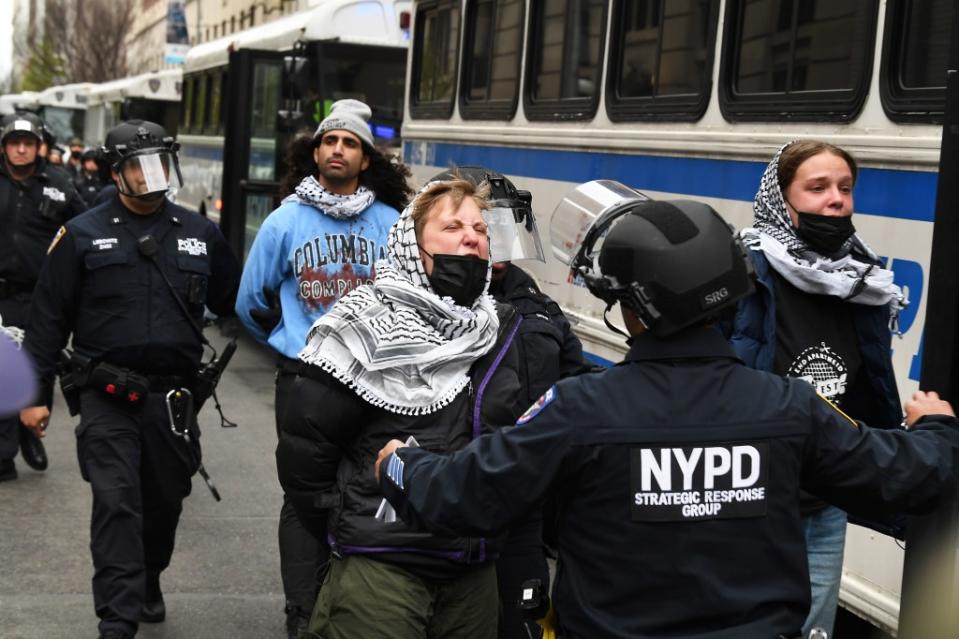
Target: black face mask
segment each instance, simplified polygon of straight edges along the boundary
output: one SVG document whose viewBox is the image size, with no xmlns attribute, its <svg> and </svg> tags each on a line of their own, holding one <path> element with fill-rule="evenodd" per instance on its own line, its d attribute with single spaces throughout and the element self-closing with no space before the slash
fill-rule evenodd
<svg viewBox="0 0 959 639">
<path fill-rule="evenodd" d="M 798 212 L 799 224 L 797 230 L 798 235 L 812 250 L 827 257 L 836 254 L 856 231 L 851 221 L 851 216 L 837 217 Z"/>
<path fill-rule="evenodd" d="M 439 254 L 431 255 L 420 247 L 421 251 L 433 259 L 432 274 L 428 275 L 429 282 L 433 290 L 437 295 L 450 297 L 459 305 L 470 308 L 484 291 L 489 266 L 488 261 L 476 256 L 468 255 L 463 256 L 447 254 Z"/>
</svg>

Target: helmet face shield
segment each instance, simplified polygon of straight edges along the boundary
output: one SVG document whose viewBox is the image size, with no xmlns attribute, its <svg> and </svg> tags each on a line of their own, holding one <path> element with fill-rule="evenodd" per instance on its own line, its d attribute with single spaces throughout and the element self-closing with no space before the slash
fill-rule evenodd
<svg viewBox="0 0 959 639">
<path fill-rule="evenodd" d="M 610 180 L 596 180 L 579 185 L 563 198 L 553 213 L 550 230 L 552 250 L 555 257 L 575 271 L 579 265 L 592 267 L 602 244 L 602 239 L 614 223 L 636 203 L 650 200 L 647 196 L 618 182 Z"/>
<path fill-rule="evenodd" d="M 147 197 L 178 189 L 183 185 L 176 154 L 173 150 L 162 148 L 149 148 L 125 156 L 113 167 L 119 177 L 118 190 L 125 195 L 133 197 Z"/>
<path fill-rule="evenodd" d="M 493 207 L 484 211 L 483 216 L 487 226 L 491 257 L 494 262 L 525 260 L 537 260 L 545 263 L 545 257 L 535 220 L 530 208 L 522 202 L 504 201 L 493 201 Z"/>
</svg>

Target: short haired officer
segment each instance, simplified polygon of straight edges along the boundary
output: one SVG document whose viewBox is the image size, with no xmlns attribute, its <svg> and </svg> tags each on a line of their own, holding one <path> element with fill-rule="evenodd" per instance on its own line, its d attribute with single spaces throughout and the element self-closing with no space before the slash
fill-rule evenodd
<svg viewBox="0 0 959 639">
<path fill-rule="evenodd" d="M 212 222 L 167 200 L 167 192 L 180 181 L 175 141 L 156 123 L 132 119 L 109 130 L 104 149 L 119 195 L 64 225 L 53 239 L 36 290 L 24 348 L 32 356 L 42 385 L 50 386 L 59 354 L 72 333 L 73 372 L 82 388 L 77 443 L 81 473 L 92 487 L 91 548 L 94 566 L 93 593 L 101 638 L 133 638 L 139 622 L 159 622 L 166 616 L 159 580 L 161 572 L 169 565 L 183 500 L 191 491 L 191 477 L 200 465 L 197 424 L 182 389 L 194 389 L 205 342 L 201 330 L 204 305 L 219 315 L 231 315 L 240 276 L 239 265 L 218 228 Z M 23 423 L 39 432 L 49 414 L 43 406 L 21 410 Z M 171 390 L 178 399 L 176 425 L 169 411 Z"/>
<path fill-rule="evenodd" d="M 60 167 L 52 166 L 39 156 L 45 129 L 43 121 L 33 113 L 18 113 L 5 116 L 0 123 L 0 256 L 0 323 L 8 327 L 24 328 L 28 319 L 31 298 L 47 248 L 60 226 L 85 209 L 85 204 L 76 191 L 69 176 Z M 45 470 L 48 462 L 43 444 L 15 416 L 0 418 L 0 482 L 18 478 L 14 460 L 19 446 L 24 462 L 36 470 Z M 32 400 L 50 405 L 52 397 L 47 395 Z"/>
<path fill-rule="evenodd" d="M 611 305 L 619 300 L 632 345 L 623 363 L 605 371 L 564 380 L 546 392 L 512 429 L 481 437 L 453 455 L 439 455 L 392 440 L 379 454 L 376 467 L 382 491 L 404 519 L 437 530 L 479 535 L 502 529 L 554 490 L 565 508 L 559 540 L 559 568 L 553 596 L 559 634 L 564 637 L 798 637 L 809 606 L 808 574 L 797 497 L 801 487 L 848 509 L 927 509 L 955 482 L 959 429 L 951 405 L 920 392 L 906 408 L 913 432 L 876 430 L 848 418 L 804 382 L 746 368 L 709 322 L 715 315 L 752 290 L 751 269 L 726 223 L 707 205 L 690 201 L 660 202 L 608 194 L 610 183 L 587 183 L 562 202 L 551 222 L 555 247 L 575 253 L 571 263 L 593 293 Z M 600 214 L 586 229 L 580 223 L 592 210 Z M 619 194 L 629 190 L 613 182 Z"/>
</svg>

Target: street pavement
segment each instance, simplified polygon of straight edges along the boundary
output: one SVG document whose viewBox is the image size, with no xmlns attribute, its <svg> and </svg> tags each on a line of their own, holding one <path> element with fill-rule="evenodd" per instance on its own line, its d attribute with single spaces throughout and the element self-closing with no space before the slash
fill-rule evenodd
<svg viewBox="0 0 959 639">
<path fill-rule="evenodd" d="M 277 545 L 277 523 L 282 496 L 275 472 L 274 449 L 276 444 L 273 398 L 274 357 L 243 334 L 238 349 L 217 390 L 226 416 L 239 424 L 238 428 L 223 429 L 211 398 L 204 407 L 200 417 L 204 462 L 224 500 L 216 503 L 199 475 L 194 477 L 192 495 L 185 501 L 172 562 L 160 579 L 167 607 L 167 621 L 159 624 L 141 624 L 138 639 L 280 639 L 285 636 L 282 593 Z M 43 473 L 34 472 L 17 457 L 18 481 L 0 483 L 0 639 L 54 639 L 97 638 L 97 623 L 91 594 L 92 562 L 89 550 L 90 489 L 79 473 L 73 429 L 79 418 L 70 418 L 58 390 L 45 442 L 51 466 Z M 219 350 L 227 342 L 217 327 L 208 327 L 205 333 Z"/>
</svg>

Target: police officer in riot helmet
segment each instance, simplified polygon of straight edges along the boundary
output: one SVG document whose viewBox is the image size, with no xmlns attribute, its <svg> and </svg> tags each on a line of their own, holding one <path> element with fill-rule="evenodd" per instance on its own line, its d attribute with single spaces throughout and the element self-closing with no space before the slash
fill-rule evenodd
<svg viewBox="0 0 959 639">
<path fill-rule="evenodd" d="M 532 193 L 516 189 L 512 181 L 494 170 L 480 166 L 459 166 L 436 175 L 430 181 L 450 180 L 458 175 L 477 185 L 486 182 L 489 186 L 491 207 L 483 212 L 489 238 L 490 252 L 493 261 L 490 292 L 498 303 L 509 304 L 523 317 L 515 340 L 521 364 L 519 371 L 524 405 L 530 405 L 545 391 L 560 379 L 592 370 L 593 366 L 584 359 L 582 345 L 558 304 L 541 291 L 534 279 L 515 262 L 546 262 L 532 206 Z M 545 593 L 549 580 L 543 538 L 544 516 L 535 510 L 526 521 L 520 522 L 512 528 L 497 563 L 497 578 L 501 604 L 498 636 L 502 639 L 527 639 L 530 633 L 538 634 L 538 628 L 527 623 L 518 605 L 524 585 L 536 579 Z M 554 515 L 551 501 L 545 505 L 546 538 L 552 546 L 555 532 L 551 523 Z"/>
<path fill-rule="evenodd" d="M 552 491 L 562 503 L 557 582 L 553 591 L 554 619 L 561 637 L 797 637 L 811 601 L 797 495 L 801 487 L 846 509 L 879 511 L 891 507 L 921 513 L 955 485 L 959 429 L 952 407 L 933 393 L 918 392 L 906 407 L 909 430 L 877 430 L 846 417 L 805 382 L 750 369 L 741 363 L 711 322 L 752 290 L 751 267 L 729 227 L 708 205 L 690 201 L 653 201 L 617 183 L 603 181 L 582 185 L 564 199 L 551 220 L 554 253 L 566 259 L 591 292 L 609 305 L 619 302 L 631 345 L 623 363 L 603 372 L 566 379 L 552 387 L 518 420 L 517 427 L 481 437 L 454 454 L 441 456 L 391 440 L 380 452 L 375 469 L 383 492 L 402 518 L 431 529 L 479 535 L 506 527 Z"/>
<path fill-rule="evenodd" d="M 218 228 L 208 220 L 169 201 L 164 195 L 180 184 L 175 142 L 157 123 L 135 120 L 122 123 L 107 133 L 104 149 L 119 196 L 63 225 L 53 239 L 35 292 L 35 304 L 23 346 L 35 361 L 41 386 L 49 388 L 62 349 L 72 334 L 73 353 L 67 372 L 79 395 L 65 394 L 81 413 L 77 436 L 81 474 L 92 488 L 91 547 L 94 562 L 93 593 L 101 637 L 133 637 L 140 622 L 162 622 L 166 614 L 159 577 L 170 561 L 183 500 L 191 491 L 191 476 L 201 467 L 195 409 L 190 401 L 200 384 L 197 373 L 207 341 L 201 332 L 204 305 L 219 315 L 231 315 L 239 279 L 239 265 Z M 22 421 L 41 436 L 49 414 L 43 406 L 21 410 Z"/>
<path fill-rule="evenodd" d="M 83 211 L 84 206 L 66 173 L 58 167 L 50 166 L 39 155 L 45 128 L 41 119 L 31 112 L 6 115 L 0 122 L 0 261 L 0 324 L 22 330 L 27 324 L 32 294 L 46 250 L 59 227 L 72 217 Z M 0 481 L 14 480 L 18 477 L 14 459 L 19 448 L 25 462 L 34 470 L 45 470 L 48 462 L 43 444 L 13 416 L 0 419 Z M 49 406 L 52 397 L 46 395 L 35 399 Z"/>
<path fill-rule="evenodd" d="M 74 184 L 77 190 L 90 207 L 94 206 L 100 193 L 107 185 L 103 169 L 100 164 L 98 150 L 89 147 L 81 153 L 81 167 L 74 179 Z"/>
</svg>

